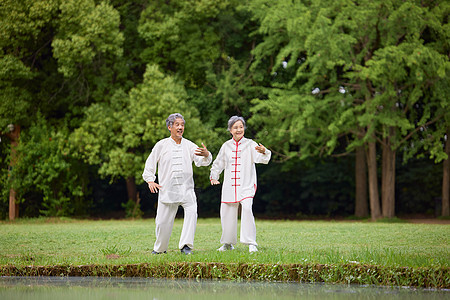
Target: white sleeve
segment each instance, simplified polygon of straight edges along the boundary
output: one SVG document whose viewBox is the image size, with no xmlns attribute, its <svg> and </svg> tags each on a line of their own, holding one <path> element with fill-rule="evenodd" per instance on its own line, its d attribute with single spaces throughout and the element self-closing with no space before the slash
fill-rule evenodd
<svg viewBox="0 0 450 300">
<path fill-rule="evenodd" d="M 257 143 L 253 141 L 252 149 L 253 155 L 254 163 L 258 163 L 267 164 L 270 160 L 271 156 L 271 152 L 270 150 L 266 148 L 265 153 L 263 154 L 257 151 L 255 148 L 255 147 L 259 145 Z"/>
<path fill-rule="evenodd" d="M 195 143 L 191 142 L 189 142 L 189 150 L 191 158 L 191 159 L 194 163 L 196 167 L 207 166 L 211 164 L 212 160 L 212 154 L 208 151 L 209 154 L 208 157 L 200 156 L 196 155 L 195 152 L 197 148 L 199 148 Z"/>
<path fill-rule="evenodd" d="M 198 156 L 194 154 L 194 162 L 197 167 L 206 166 L 210 165 L 212 161 L 212 154 L 208 151 L 209 154 L 208 157 L 200 156 Z"/>
<path fill-rule="evenodd" d="M 210 180 L 214 179 L 215 180 L 219 180 L 219 177 L 222 172 L 225 168 L 226 160 L 224 146 L 223 144 L 222 146 L 217 157 L 216 158 L 213 163 L 210 172 Z"/>
<path fill-rule="evenodd" d="M 211 164 L 212 160 L 212 155 L 208 150 L 209 155 L 207 157 L 195 155 L 195 151 L 198 147 L 197 145 L 193 144 L 195 146 L 192 151 L 193 159 L 195 166 L 199 167 L 203 166 L 207 166 Z"/>
<path fill-rule="evenodd" d="M 142 176 L 145 182 L 150 182 L 150 181 L 154 182 L 156 178 L 156 174 L 157 164 L 159 160 L 159 156 L 161 149 L 161 144 L 157 143 L 152 150 L 146 161 L 144 169 Z"/>
</svg>

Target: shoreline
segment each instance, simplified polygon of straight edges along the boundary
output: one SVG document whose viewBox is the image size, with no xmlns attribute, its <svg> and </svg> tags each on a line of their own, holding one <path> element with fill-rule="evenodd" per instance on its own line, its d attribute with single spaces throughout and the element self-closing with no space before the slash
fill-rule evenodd
<svg viewBox="0 0 450 300">
<path fill-rule="evenodd" d="M 442 267 L 417 268 L 409 267 L 390 267 L 373 265 L 353 264 L 258 264 L 236 263 L 175 262 L 155 264 L 150 263 L 111 265 L 107 264 L 99 265 L 81 265 L 27 266 L 19 267 L 12 265 L 6 265 L 0 266 L 0 276 L 47 276 L 70 277 L 90 276 L 103 277 L 135 277 L 181 279 L 208 279 L 258 281 L 267 281 L 309 283 L 338 283 L 389 286 L 403 286 L 425 288 L 450 289 L 450 267 Z"/>
</svg>

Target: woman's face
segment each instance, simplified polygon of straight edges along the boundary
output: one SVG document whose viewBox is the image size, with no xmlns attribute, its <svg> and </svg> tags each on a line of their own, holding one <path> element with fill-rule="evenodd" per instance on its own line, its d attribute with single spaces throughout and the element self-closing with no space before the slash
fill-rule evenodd
<svg viewBox="0 0 450 300">
<path fill-rule="evenodd" d="M 244 125 L 242 121 L 236 121 L 232 126 L 230 130 L 231 135 L 232 133 L 233 138 L 235 141 L 239 141 L 244 135 L 245 131 Z"/>
</svg>

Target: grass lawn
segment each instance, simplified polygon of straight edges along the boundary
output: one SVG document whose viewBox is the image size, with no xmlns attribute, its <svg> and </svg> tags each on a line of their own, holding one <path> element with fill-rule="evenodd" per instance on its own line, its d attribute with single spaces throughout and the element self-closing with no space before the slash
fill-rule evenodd
<svg viewBox="0 0 450 300">
<path fill-rule="evenodd" d="M 194 255 L 187 257 L 179 254 L 178 243 L 182 225 L 182 219 L 176 219 L 167 255 L 150 255 L 155 238 L 155 227 L 154 220 L 87 221 L 39 219 L 19 221 L 14 223 L 0 223 L 0 264 L 29 265 L 80 264 L 113 264 L 150 262 L 154 260 L 172 262 L 197 261 L 212 262 L 301 263 L 335 264 L 354 262 L 373 265 L 418 267 L 441 266 L 450 267 L 450 225 L 391 223 L 314 221 L 277 221 L 257 220 L 257 240 L 259 244 L 259 253 L 249 255 L 247 246 L 238 243 L 236 250 L 227 252 L 218 252 L 221 229 L 219 219 L 199 219 L 196 233 Z M 107 254 L 118 254 L 112 260 Z"/>
<path fill-rule="evenodd" d="M 17 267 L 34 266 L 119 265 L 148 263 L 154 265 L 164 265 L 178 263 L 268 264 L 279 265 L 294 264 L 307 265 L 328 264 L 341 266 L 348 265 L 366 265 L 390 268 L 402 267 L 415 268 L 440 268 L 445 270 L 443 276 L 447 277 L 450 264 L 450 225 L 428 224 L 318 221 L 287 221 L 257 220 L 257 237 L 259 253 L 249 254 L 247 245 L 237 244 L 235 251 L 218 252 L 221 228 L 219 219 L 199 219 L 196 233 L 194 254 L 190 256 L 181 255 L 178 249 L 178 242 L 182 225 L 182 219 L 176 219 L 168 253 L 164 255 L 150 255 L 155 238 L 155 228 L 154 219 L 97 221 L 62 219 L 36 219 L 0 223 L 0 266 L 13 266 Z M 450 279 L 444 278 L 448 285 Z"/>
</svg>

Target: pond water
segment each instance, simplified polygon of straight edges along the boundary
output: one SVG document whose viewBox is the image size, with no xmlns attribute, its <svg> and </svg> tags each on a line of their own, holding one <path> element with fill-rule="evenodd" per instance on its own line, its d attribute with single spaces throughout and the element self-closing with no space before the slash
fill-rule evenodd
<svg viewBox="0 0 450 300">
<path fill-rule="evenodd" d="M 24 299 L 86 299 L 152 299 L 156 300 L 173 299 L 215 299 L 224 299 L 231 300 L 244 299 L 248 300 L 283 299 L 394 299 L 450 299 L 450 290 L 437 290 L 394 287 L 382 287 L 372 286 L 315 284 L 247 282 L 178 280 L 143 278 L 114 278 L 92 277 L 0 277 L 0 299 L 5 300 L 13 299 L 17 300 Z"/>
</svg>

